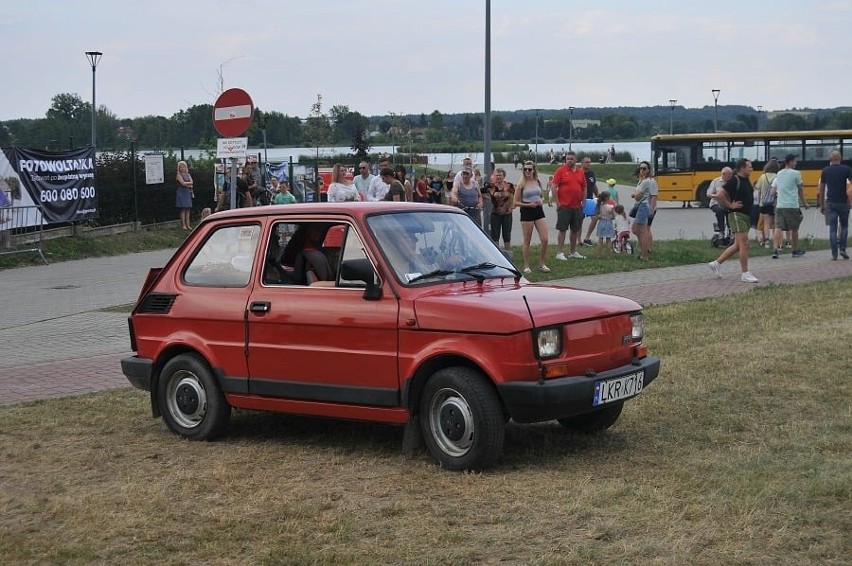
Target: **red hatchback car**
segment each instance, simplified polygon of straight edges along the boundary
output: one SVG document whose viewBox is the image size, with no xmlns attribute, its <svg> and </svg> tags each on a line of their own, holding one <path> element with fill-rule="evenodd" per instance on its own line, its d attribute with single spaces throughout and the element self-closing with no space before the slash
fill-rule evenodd
<svg viewBox="0 0 852 566">
<path fill-rule="evenodd" d="M 641 392 L 659 374 L 660 360 L 647 354 L 642 307 L 629 299 L 529 282 L 462 210 L 445 206 L 408 203 L 319 203 L 248 208 L 214 214 L 203 221 L 164 267 L 151 270 L 129 320 L 133 356 L 122 360 L 122 370 L 133 385 L 150 392 L 154 416 L 162 416 L 171 430 L 193 440 L 210 440 L 225 433 L 232 408 L 269 411 L 407 425 L 407 434 L 421 434 L 430 453 L 447 469 L 482 469 L 494 464 L 501 454 L 506 423 L 556 420 L 569 429 L 591 432 L 609 428 L 617 421 L 625 401 Z"/>
</svg>

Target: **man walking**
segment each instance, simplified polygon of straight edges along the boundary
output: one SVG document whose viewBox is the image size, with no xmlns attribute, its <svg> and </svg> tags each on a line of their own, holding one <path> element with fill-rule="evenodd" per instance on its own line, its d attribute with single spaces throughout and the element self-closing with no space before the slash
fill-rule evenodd
<svg viewBox="0 0 852 566">
<path fill-rule="evenodd" d="M 558 232 L 557 242 L 558 252 L 555 259 L 565 261 L 568 257 L 578 259 L 585 259 L 585 257 L 577 252 L 577 246 L 581 235 L 583 215 L 583 200 L 586 193 L 586 177 L 582 168 L 576 168 L 576 154 L 570 150 L 565 156 L 565 164 L 557 168 L 551 180 L 557 199 L 557 221 L 556 228 Z M 565 236 L 566 230 L 570 230 L 569 241 L 569 255 L 565 257 L 564 250 Z"/>
<path fill-rule="evenodd" d="M 848 260 L 847 248 L 848 230 L 850 207 L 852 203 L 852 168 L 842 163 L 840 151 L 834 150 L 830 153 L 829 166 L 823 169 L 821 175 L 818 187 L 818 204 L 820 212 L 825 215 L 826 221 L 829 227 L 829 236 L 832 260 L 837 260 L 839 254 L 844 260 Z"/>
<path fill-rule="evenodd" d="M 591 157 L 585 156 L 582 160 L 581 164 L 586 178 L 586 199 L 597 199 L 599 192 L 597 186 L 596 174 L 591 170 Z M 585 238 L 582 242 L 584 246 L 593 247 L 591 236 L 597 224 L 599 216 L 596 211 L 594 215 L 590 216 L 590 223 L 586 233 Z"/>
<path fill-rule="evenodd" d="M 804 256 L 806 251 L 799 249 L 799 229 L 803 216 L 800 206 L 809 207 L 804 199 L 802 177 L 800 172 L 796 170 L 797 156 L 789 153 L 785 158 L 785 168 L 778 172 L 771 186 L 776 192 L 775 219 L 775 226 L 773 234 L 774 246 L 773 259 L 778 259 L 781 247 L 782 231 L 788 231 L 790 241 L 792 245 L 792 258 Z"/>
<path fill-rule="evenodd" d="M 749 176 L 753 169 L 750 159 L 740 159 L 736 164 L 736 173 L 717 193 L 717 199 L 722 206 L 728 210 L 728 223 L 734 237 L 734 243 L 723 251 L 717 259 L 708 264 L 711 269 L 717 277 L 721 278 L 721 264 L 736 253 L 739 253 L 739 261 L 741 268 L 741 281 L 755 284 L 759 280 L 748 270 L 749 247 L 748 236 L 751 222 L 750 217 L 751 209 L 754 204 L 753 189 Z"/>
</svg>

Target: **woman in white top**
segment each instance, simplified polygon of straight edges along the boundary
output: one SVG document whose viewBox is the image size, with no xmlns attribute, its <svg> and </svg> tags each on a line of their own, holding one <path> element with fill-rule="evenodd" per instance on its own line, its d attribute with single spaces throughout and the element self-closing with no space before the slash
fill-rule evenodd
<svg viewBox="0 0 852 566">
<path fill-rule="evenodd" d="M 334 165 L 332 172 L 332 180 L 327 193 L 328 202 L 335 202 L 358 201 L 360 194 L 355 186 L 352 173 L 343 165 L 338 163 Z"/>
<path fill-rule="evenodd" d="M 539 236 L 540 243 L 539 270 L 546 273 L 551 271 L 545 263 L 547 255 L 548 237 L 548 226 L 542 206 L 542 187 L 534 163 L 526 160 L 523 165 L 523 173 L 515 188 L 514 203 L 513 207 L 520 208 L 520 218 L 523 236 L 523 243 L 522 252 L 524 273 L 531 273 L 530 265 L 530 245 L 534 228 Z"/>
</svg>

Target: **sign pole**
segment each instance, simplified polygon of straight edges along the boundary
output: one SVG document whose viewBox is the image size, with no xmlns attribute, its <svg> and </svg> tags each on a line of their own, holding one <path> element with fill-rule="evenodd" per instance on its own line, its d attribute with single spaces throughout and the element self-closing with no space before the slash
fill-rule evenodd
<svg viewBox="0 0 852 566">
<path fill-rule="evenodd" d="M 231 179 L 230 204 L 231 210 L 235 210 L 237 207 L 237 157 L 230 157 L 231 167 Z"/>
</svg>

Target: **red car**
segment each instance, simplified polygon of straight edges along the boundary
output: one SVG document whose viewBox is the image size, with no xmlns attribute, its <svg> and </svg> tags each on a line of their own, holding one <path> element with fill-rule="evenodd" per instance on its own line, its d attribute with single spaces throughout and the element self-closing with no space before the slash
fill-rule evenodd
<svg viewBox="0 0 852 566">
<path fill-rule="evenodd" d="M 607 429 L 617 421 L 625 400 L 639 394 L 659 373 L 660 359 L 648 355 L 641 306 L 625 298 L 528 282 L 487 236 L 459 209 L 438 205 L 391 203 L 322 203 L 248 208 L 214 214 L 203 221 L 163 268 L 152 269 L 129 319 L 131 346 L 136 355 L 121 360 L 122 370 L 133 385 L 150 392 L 154 416 L 162 416 L 170 430 L 193 440 L 209 440 L 224 434 L 232 408 L 269 411 L 407 425 L 407 436 L 421 434 L 430 453 L 449 470 L 480 469 L 493 465 L 501 454 L 506 423 L 557 420 L 567 428 L 586 432 Z"/>
</svg>

